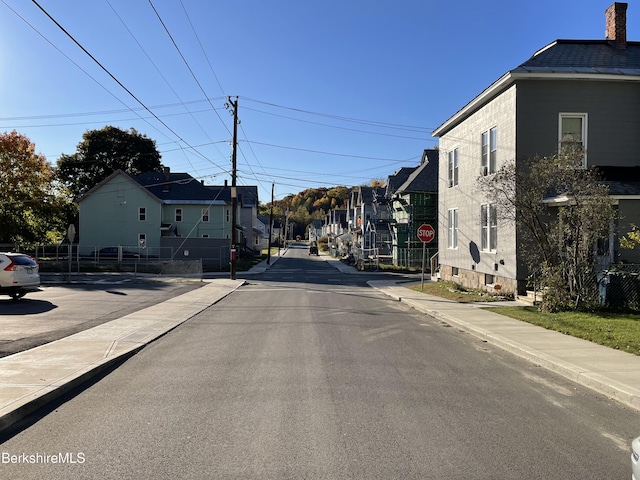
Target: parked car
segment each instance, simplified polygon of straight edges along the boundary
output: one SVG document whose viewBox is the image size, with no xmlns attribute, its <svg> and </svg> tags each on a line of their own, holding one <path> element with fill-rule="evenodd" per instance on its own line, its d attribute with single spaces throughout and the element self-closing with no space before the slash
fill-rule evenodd
<svg viewBox="0 0 640 480">
<path fill-rule="evenodd" d="M 101 258 L 119 258 L 119 247 L 105 247 L 101 249 L 91 253 L 91 257 L 98 259 Z M 136 259 L 140 258 L 140 254 L 136 252 L 133 252 L 122 248 L 122 259 Z"/>
<path fill-rule="evenodd" d="M 317 243 L 315 242 L 311 242 L 309 249 L 309 255 L 316 254 L 314 255 L 319 255 Z"/>
<path fill-rule="evenodd" d="M 631 466 L 632 470 L 632 480 L 640 480 L 640 437 L 633 440 L 632 445 Z"/>
<path fill-rule="evenodd" d="M 31 257 L 25 254 L 5 252 L 7 253 L 0 253 L 0 294 L 10 296 L 15 300 L 19 299 L 29 292 L 33 291 L 37 291 L 40 284 L 39 267 L 38 263 Z"/>
</svg>

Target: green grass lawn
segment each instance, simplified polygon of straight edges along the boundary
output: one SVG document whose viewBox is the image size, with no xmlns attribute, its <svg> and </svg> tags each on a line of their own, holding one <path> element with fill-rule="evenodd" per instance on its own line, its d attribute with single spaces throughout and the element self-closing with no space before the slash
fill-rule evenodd
<svg viewBox="0 0 640 480">
<path fill-rule="evenodd" d="M 591 341 L 595 343 L 634 354 L 640 356 L 640 314 L 634 313 L 619 313 L 599 312 L 595 313 L 577 312 L 545 313 L 532 306 L 497 306 L 485 308 L 490 311 L 565 334 Z M 478 291 L 468 290 L 461 290 L 454 285 L 447 282 L 425 282 L 423 291 L 419 284 L 408 288 L 460 302 L 497 301 L 502 299 Z"/>
</svg>

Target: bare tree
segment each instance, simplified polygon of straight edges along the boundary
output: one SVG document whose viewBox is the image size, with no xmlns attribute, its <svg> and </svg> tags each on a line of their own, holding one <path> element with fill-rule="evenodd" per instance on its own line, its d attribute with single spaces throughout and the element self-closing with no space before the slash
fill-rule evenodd
<svg viewBox="0 0 640 480">
<path fill-rule="evenodd" d="M 608 238 L 610 225 L 615 213 L 613 206 L 608 196 L 608 187 L 600 181 L 600 177 L 596 169 L 582 167 L 583 152 L 572 152 L 547 157 L 535 158 L 529 161 L 507 162 L 495 174 L 477 177 L 477 191 L 490 202 L 498 205 L 498 221 L 515 223 L 518 233 L 518 250 L 525 254 L 530 269 L 540 269 L 541 287 L 547 288 L 543 307 L 552 311 L 577 307 L 590 308 L 597 304 L 598 295 L 594 257 L 596 242 L 602 238 Z"/>
</svg>

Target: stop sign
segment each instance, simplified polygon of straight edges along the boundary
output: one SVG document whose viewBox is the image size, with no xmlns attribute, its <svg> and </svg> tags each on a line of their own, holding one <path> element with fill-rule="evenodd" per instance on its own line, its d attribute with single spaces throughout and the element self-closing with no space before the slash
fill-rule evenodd
<svg viewBox="0 0 640 480">
<path fill-rule="evenodd" d="M 417 231 L 417 235 L 420 240 L 425 243 L 430 243 L 434 239 L 435 235 L 435 231 L 433 227 L 429 224 L 422 224 Z"/>
</svg>

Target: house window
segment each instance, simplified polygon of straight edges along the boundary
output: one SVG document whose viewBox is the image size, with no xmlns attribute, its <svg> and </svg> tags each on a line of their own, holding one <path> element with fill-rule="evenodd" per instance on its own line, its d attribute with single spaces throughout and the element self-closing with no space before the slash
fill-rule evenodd
<svg viewBox="0 0 640 480">
<path fill-rule="evenodd" d="M 452 187 L 458 185 L 459 156 L 458 148 L 457 148 L 449 152 L 448 157 L 448 177 L 449 187 Z"/>
<path fill-rule="evenodd" d="M 485 279 L 484 284 L 487 285 L 494 285 L 495 281 L 495 276 L 491 274 L 485 274 Z"/>
<path fill-rule="evenodd" d="M 457 267 L 452 267 L 452 276 L 459 276 L 459 268 Z"/>
<path fill-rule="evenodd" d="M 448 248 L 454 249 L 457 248 L 458 232 L 458 209 L 449 209 L 448 212 Z"/>
<path fill-rule="evenodd" d="M 581 155 L 581 166 L 586 168 L 587 132 L 587 114 L 571 113 L 560 113 L 559 118 L 559 153 L 568 154 L 577 154 Z"/>
<path fill-rule="evenodd" d="M 202 238 L 209 238 L 209 234 L 202 234 Z"/>
<path fill-rule="evenodd" d="M 486 175 L 495 173 L 497 168 L 497 128 L 493 128 L 481 134 L 481 142 L 482 148 L 481 155 L 482 159 L 481 172 L 482 175 Z"/>
<path fill-rule="evenodd" d="M 490 204 L 481 205 L 481 245 L 483 251 L 495 251 L 497 247 L 497 209 L 496 205 Z"/>
<path fill-rule="evenodd" d="M 203 208 L 202 211 L 202 221 L 205 222 L 209 222 L 209 209 L 207 208 Z"/>
<path fill-rule="evenodd" d="M 140 207 L 139 210 L 139 221 L 143 222 L 146 221 L 146 208 L 144 207 Z"/>
<path fill-rule="evenodd" d="M 230 214 L 229 209 L 226 209 L 226 222 L 228 223 L 230 220 Z"/>
<path fill-rule="evenodd" d="M 182 222 L 183 216 L 183 212 L 182 208 L 176 208 L 175 211 L 175 221 L 178 222 Z"/>
<path fill-rule="evenodd" d="M 138 236 L 138 245 L 143 248 L 146 247 L 146 234 L 144 233 L 140 233 Z"/>
</svg>

